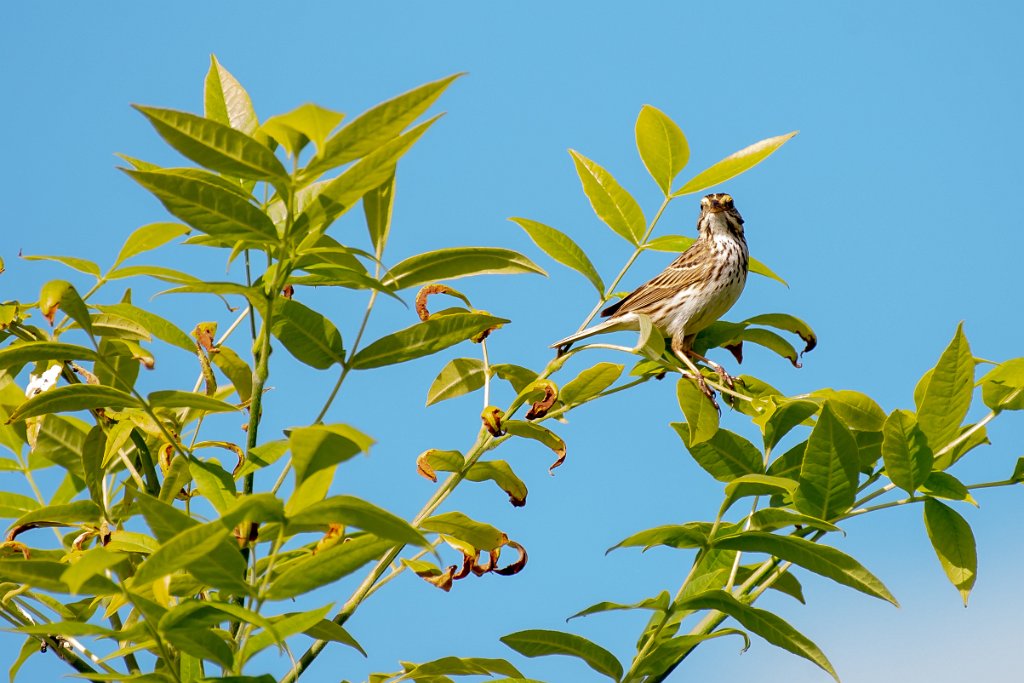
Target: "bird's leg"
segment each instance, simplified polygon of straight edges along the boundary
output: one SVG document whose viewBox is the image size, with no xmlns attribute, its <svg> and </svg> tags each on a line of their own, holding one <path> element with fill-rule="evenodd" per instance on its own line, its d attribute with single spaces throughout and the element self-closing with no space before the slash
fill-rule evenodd
<svg viewBox="0 0 1024 683">
<path fill-rule="evenodd" d="M 716 400 L 714 391 L 710 389 L 700 371 L 687 354 L 691 353 L 684 342 L 684 338 L 674 336 L 672 340 L 671 347 L 673 352 L 682 362 L 687 367 L 702 393 L 708 398 L 719 413 L 721 412 L 720 408 Z"/>
<path fill-rule="evenodd" d="M 716 372 L 724 383 L 730 388 L 734 388 L 734 380 L 730 374 L 724 369 L 724 367 L 708 358 L 689 349 L 688 355 L 692 358 L 705 362 Z"/>
</svg>

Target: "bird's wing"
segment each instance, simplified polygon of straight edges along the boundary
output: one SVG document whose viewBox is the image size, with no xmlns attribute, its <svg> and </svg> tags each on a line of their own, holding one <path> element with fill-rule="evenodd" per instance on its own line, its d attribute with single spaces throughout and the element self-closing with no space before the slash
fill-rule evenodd
<svg viewBox="0 0 1024 683">
<path fill-rule="evenodd" d="M 675 292 L 689 288 L 706 279 L 710 274 L 711 261 L 708 257 L 707 246 L 699 239 L 676 259 L 664 270 L 651 280 L 638 288 L 617 303 L 601 312 L 603 316 L 621 315 L 630 312 L 643 312 L 648 307 L 661 301 Z"/>
</svg>

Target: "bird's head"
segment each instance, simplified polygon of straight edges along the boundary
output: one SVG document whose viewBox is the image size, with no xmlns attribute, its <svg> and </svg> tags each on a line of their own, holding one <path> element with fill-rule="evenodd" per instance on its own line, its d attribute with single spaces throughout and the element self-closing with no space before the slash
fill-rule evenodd
<svg viewBox="0 0 1024 683">
<path fill-rule="evenodd" d="M 701 235 L 743 237 L 743 218 L 736 209 L 731 195 L 724 193 L 713 193 L 701 198 L 701 212 L 698 222 L 698 230 Z"/>
</svg>

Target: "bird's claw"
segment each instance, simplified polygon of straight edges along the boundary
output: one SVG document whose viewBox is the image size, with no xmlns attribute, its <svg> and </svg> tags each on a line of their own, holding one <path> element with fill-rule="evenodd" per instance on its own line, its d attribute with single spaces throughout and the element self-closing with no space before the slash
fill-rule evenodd
<svg viewBox="0 0 1024 683">
<path fill-rule="evenodd" d="M 719 416 L 721 416 L 721 409 L 716 399 L 716 394 L 707 383 L 703 375 L 698 373 L 696 376 L 688 372 L 683 375 L 694 379 L 699 389 L 708 399 L 714 407 Z"/>
</svg>

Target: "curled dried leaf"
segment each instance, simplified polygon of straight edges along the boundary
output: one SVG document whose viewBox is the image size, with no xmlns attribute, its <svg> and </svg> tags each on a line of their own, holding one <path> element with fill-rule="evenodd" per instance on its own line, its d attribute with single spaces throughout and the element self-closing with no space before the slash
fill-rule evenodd
<svg viewBox="0 0 1024 683">
<path fill-rule="evenodd" d="M 738 341 L 732 344 L 728 344 L 723 347 L 731 353 L 737 361 L 737 363 L 741 364 L 743 359 L 743 353 L 742 349 L 743 343 L 742 341 Z"/>
<path fill-rule="evenodd" d="M 479 554 L 478 552 L 473 554 L 463 553 L 463 560 L 462 565 L 458 572 L 452 576 L 452 580 L 458 580 L 464 578 L 470 574 L 476 564 L 476 559 Z"/>
<path fill-rule="evenodd" d="M 314 555 L 321 551 L 334 546 L 342 539 L 344 529 L 344 525 L 336 523 L 330 523 L 328 529 L 323 538 L 318 541 L 312 552 Z"/>
<path fill-rule="evenodd" d="M 504 412 L 500 409 L 494 406 L 487 406 L 483 411 L 481 416 L 484 426 L 491 435 L 495 437 L 503 436 L 504 432 L 502 426 L 502 420 L 504 416 Z"/>
<path fill-rule="evenodd" d="M 234 528 L 233 533 L 239 548 L 244 548 L 248 545 L 257 541 L 259 533 L 259 522 L 244 522 Z M 327 537 L 326 535 L 314 549 L 313 554 L 316 554 L 321 549 L 320 545 Z M 332 532 L 329 528 L 328 535 Z"/>
<path fill-rule="evenodd" d="M 430 317 L 430 313 L 427 307 L 427 300 L 430 295 L 437 294 L 446 294 L 458 298 L 467 304 L 467 306 L 472 306 L 466 296 L 457 290 L 446 285 L 436 283 L 422 287 L 417 294 L 415 301 L 415 308 L 421 321 L 425 321 Z"/>
<path fill-rule="evenodd" d="M 192 332 L 193 337 L 201 347 L 208 351 L 213 351 L 215 347 L 215 339 L 217 328 L 217 322 L 204 322 L 198 324 Z"/>
<path fill-rule="evenodd" d="M 0 544 L 0 553 L 20 553 L 26 560 L 31 559 L 31 554 L 29 548 L 20 542 L 9 540 Z"/>
<path fill-rule="evenodd" d="M 493 570 L 497 563 L 498 558 L 500 554 L 500 547 L 490 551 L 489 550 L 487 563 L 482 565 L 474 561 L 473 567 L 471 569 L 476 576 L 480 576 Z"/>
<path fill-rule="evenodd" d="M 528 560 L 528 555 L 523 546 L 514 541 L 509 540 L 507 543 L 508 546 L 515 549 L 519 552 L 519 556 L 517 560 L 503 568 L 497 568 L 496 563 L 497 557 L 493 558 L 492 564 L 494 573 L 504 576 L 509 576 L 517 574 L 525 567 Z"/>
<path fill-rule="evenodd" d="M 450 591 L 452 586 L 454 574 L 458 568 L 456 565 L 450 565 L 444 572 L 439 575 L 417 572 L 417 575 L 433 585 L 446 592 Z"/>
<path fill-rule="evenodd" d="M 82 377 L 87 384 L 98 385 L 101 383 L 97 376 L 77 363 L 72 362 L 71 366 L 74 372 Z"/>
<path fill-rule="evenodd" d="M 7 543 L 13 542 L 17 536 L 26 531 L 33 529 L 40 528 L 56 527 L 67 526 L 63 523 L 59 522 L 36 521 L 14 526 L 8 532 L 6 538 Z"/>
<path fill-rule="evenodd" d="M 290 300 L 294 297 L 294 289 L 293 285 L 289 284 L 283 288 L 282 292 L 282 296 L 287 299 Z"/>
<path fill-rule="evenodd" d="M 539 391 L 543 392 L 543 397 L 533 403 L 531 408 L 525 416 L 527 420 L 532 420 L 544 417 L 554 404 L 557 399 L 558 393 L 558 388 L 552 381 L 544 379 L 535 381 L 528 390 L 533 391 Z"/>
<path fill-rule="evenodd" d="M 418 456 L 416 461 L 417 473 L 436 484 L 437 480 L 436 472 L 430 464 L 429 461 L 430 450 L 428 450 Z"/>
</svg>

